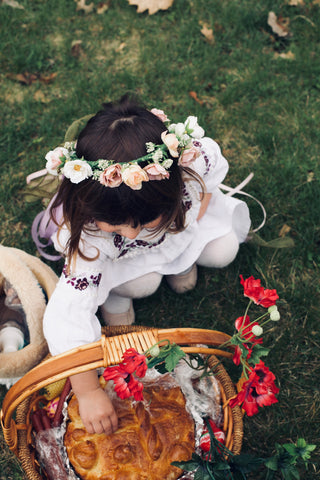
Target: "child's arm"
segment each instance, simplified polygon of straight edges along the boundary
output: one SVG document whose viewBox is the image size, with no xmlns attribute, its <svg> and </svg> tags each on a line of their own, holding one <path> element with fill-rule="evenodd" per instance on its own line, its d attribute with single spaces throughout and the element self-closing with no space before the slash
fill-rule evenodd
<svg viewBox="0 0 320 480">
<path fill-rule="evenodd" d="M 103 433 L 110 434 L 117 430 L 118 422 L 115 411 L 109 397 L 100 386 L 97 374 L 95 370 L 92 370 L 75 375 L 70 378 L 73 391 L 78 399 L 80 416 L 85 427 L 88 433 Z"/>
<path fill-rule="evenodd" d="M 201 204 L 197 220 L 200 220 L 205 213 L 207 209 L 208 205 L 212 195 L 211 193 L 204 193 L 203 197 L 201 201 Z"/>
</svg>

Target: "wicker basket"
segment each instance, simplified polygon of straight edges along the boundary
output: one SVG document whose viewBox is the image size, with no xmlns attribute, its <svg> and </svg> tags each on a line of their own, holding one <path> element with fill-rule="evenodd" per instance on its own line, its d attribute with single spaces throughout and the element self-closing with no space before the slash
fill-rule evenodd
<svg viewBox="0 0 320 480">
<path fill-rule="evenodd" d="M 10 448 L 17 456 L 29 480 L 41 480 L 47 478 L 46 473 L 39 465 L 36 458 L 30 417 L 32 410 L 36 408 L 41 398 L 39 390 L 54 382 L 78 373 L 120 363 L 123 352 L 131 347 L 142 353 L 160 340 L 169 340 L 178 344 L 187 353 L 201 353 L 209 356 L 209 365 L 213 370 L 220 384 L 224 419 L 223 429 L 226 436 L 226 447 L 235 454 L 239 454 L 241 449 L 243 433 L 242 413 L 239 407 L 230 408 L 227 401 L 237 393 L 230 378 L 218 357 L 231 357 L 233 353 L 220 350 L 215 348 L 231 338 L 226 334 L 221 332 L 209 330 L 188 328 L 174 329 L 156 329 L 145 327 L 129 326 L 103 328 L 101 340 L 69 351 L 63 354 L 48 359 L 30 371 L 9 390 L 4 399 L 1 412 L 1 421 L 5 440 Z M 208 347 L 198 347 L 203 344 Z"/>
</svg>

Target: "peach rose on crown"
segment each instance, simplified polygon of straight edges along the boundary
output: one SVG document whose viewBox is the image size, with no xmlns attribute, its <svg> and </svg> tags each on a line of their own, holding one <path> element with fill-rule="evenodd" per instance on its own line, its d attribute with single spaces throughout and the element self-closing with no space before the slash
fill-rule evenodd
<svg viewBox="0 0 320 480">
<path fill-rule="evenodd" d="M 194 140 L 200 140 L 204 135 L 204 130 L 198 124 L 197 117 L 189 116 L 184 123 L 169 124 L 168 129 L 161 134 L 162 144 L 158 145 L 151 142 L 146 143 L 146 155 L 126 163 L 118 163 L 112 160 L 102 159 L 95 161 L 87 161 L 83 158 L 78 158 L 75 151 L 76 142 L 66 142 L 63 147 L 58 147 L 46 154 L 46 170 L 53 175 L 62 174 L 72 182 L 76 184 L 86 179 L 92 178 L 107 187 L 114 188 L 124 183 L 134 190 L 142 189 L 142 183 L 147 181 L 168 179 L 170 175 L 169 171 L 173 161 L 169 154 L 183 167 L 189 167 L 200 154 L 200 148 L 193 144 Z M 152 108 L 151 112 L 164 122 L 169 123 L 169 119 L 162 110 Z M 143 168 L 139 165 L 144 162 L 148 163 Z"/>
</svg>

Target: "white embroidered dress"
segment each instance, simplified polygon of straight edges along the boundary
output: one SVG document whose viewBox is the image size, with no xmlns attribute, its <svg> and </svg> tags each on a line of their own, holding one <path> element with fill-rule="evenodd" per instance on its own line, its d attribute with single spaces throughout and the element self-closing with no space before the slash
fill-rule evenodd
<svg viewBox="0 0 320 480">
<path fill-rule="evenodd" d="M 249 210 L 245 202 L 223 194 L 218 185 L 224 180 L 228 169 L 228 163 L 222 155 L 218 144 L 209 138 L 202 138 L 198 145 L 201 149 L 201 154 L 191 166 L 200 175 L 206 186 L 207 192 L 212 194 L 207 210 L 201 219 L 197 221 L 200 205 L 199 193 L 200 187 L 196 182 L 186 181 L 184 192 L 184 202 L 187 209 L 185 230 L 177 234 L 164 233 L 150 237 L 150 232 L 143 229 L 133 241 L 116 234 L 100 231 L 90 233 L 83 233 L 81 247 L 86 256 L 94 258 L 99 251 L 99 257 L 93 261 L 86 261 L 78 257 L 76 261 L 75 271 L 67 276 L 65 267 L 55 290 L 48 303 L 44 318 L 44 332 L 50 351 L 54 355 L 84 344 L 98 340 L 101 334 L 101 326 L 96 314 L 99 305 L 103 304 L 107 298 L 110 290 L 123 283 L 151 272 L 157 272 L 164 275 L 181 273 L 195 262 L 208 242 L 221 237 L 233 230 L 236 234 L 240 243 L 246 239 L 250 226 Z M 69 231 L 65 228 L 53 237 L 55 248 L 62 253 L 69 236 Z"/>
</svg>

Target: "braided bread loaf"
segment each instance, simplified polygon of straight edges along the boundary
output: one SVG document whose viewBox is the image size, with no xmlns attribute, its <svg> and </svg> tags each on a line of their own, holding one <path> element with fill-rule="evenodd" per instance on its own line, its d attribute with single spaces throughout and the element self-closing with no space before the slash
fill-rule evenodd
<svg viewBox="0 0 320 480">
<path fill-rule="evenodd" d="M 175 480 L 182 474 L 182 470 L 170 464 L 174 461 L 185 461 L 190 459 L 195 446 L 194 435 L 194 423 L 191 417 L 185 410 L 185 399 L 179 387 L 167 388 L 153 384 L 144 388 L 144 402 L 133 402 L 129 399 L 123 400 L 115 398 L 113 402 L 119 421 L 119 429 L 112 435 L 99 434 L 88 434 L 84 428 L 79 415 L 78 403 L 74 395 L 69 402 L 68 411 L 70 421 L 67 427 L 64 441 L 70 461 L 78 475 L 85 480 Z"/>
</svg>

